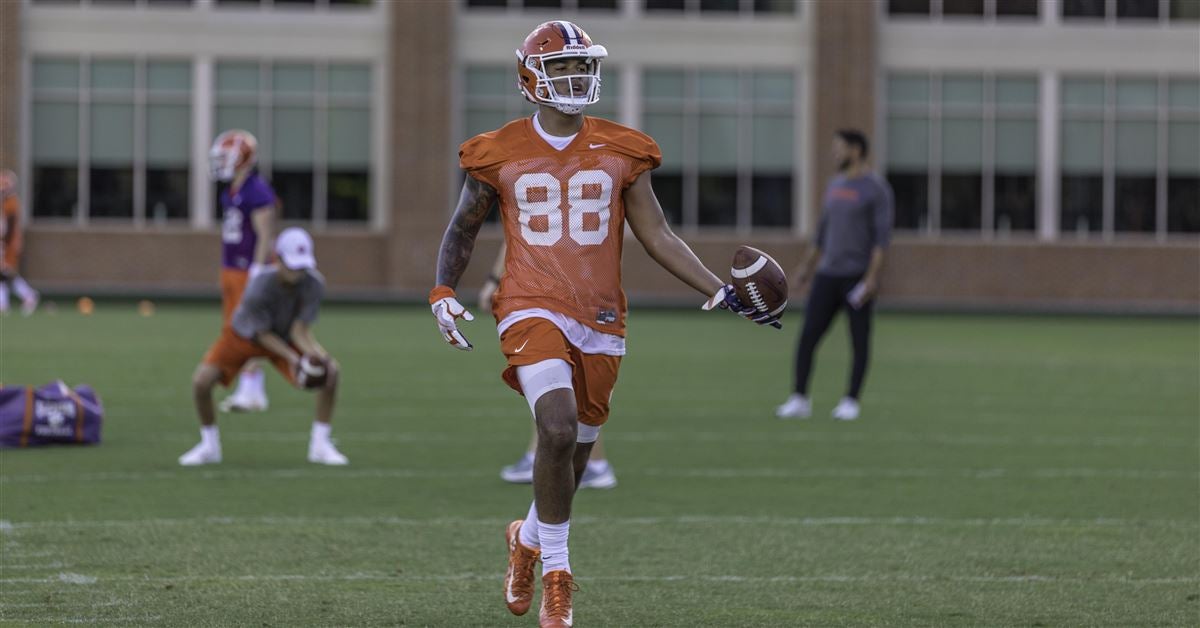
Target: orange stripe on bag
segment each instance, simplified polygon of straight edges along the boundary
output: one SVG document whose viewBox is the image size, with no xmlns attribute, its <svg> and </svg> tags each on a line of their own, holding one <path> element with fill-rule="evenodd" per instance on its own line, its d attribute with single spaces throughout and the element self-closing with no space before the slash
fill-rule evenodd
<svg viewBox="0 0 1200 628">
<path fill-rule="evenodd" d="M 29 437 L 32 431 L 33 415 L 33 406 L 34 392 L 31 386 L 26 387 L 25 407 L 22 431 L 20 439 L 20 448 L 27 448 Z"/>
</svg>

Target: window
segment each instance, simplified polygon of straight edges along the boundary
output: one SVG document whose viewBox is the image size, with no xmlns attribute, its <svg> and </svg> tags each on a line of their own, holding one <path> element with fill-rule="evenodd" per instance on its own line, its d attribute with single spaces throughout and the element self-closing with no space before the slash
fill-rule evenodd
<svg viewBox="0 0 1200 628">
<path fill-rule="evenodd" d="M 943 76 L 919 74 L 894 74 L 887 79 L 886 172 L 895 196 L 895 227 L 921 231 L 961 231 L 1006 234 L 1033 231 L 1036 225 L 1037 117 L 1038 84 L 1035 77 L 1014 75 L 947 74 Z"/>
<path fill-rule="evenodd" d="M 462 0 L 465 7 L 469 9 L 483 8 L 502 9 L 523 9 L 532 11 L 549 9 L 554 10 L 618 11 L 618 0 Z"/>
<path fill-rule="evenodd" d="M 35 58 L 33 65 L 33 189 L 32 212 L 35 217 L 117 219 L 159 223 L 188 217 L 191 67 L 187 61 L 94 58 L 90 62 L 64 58 Z"/>
<path fill-rule="evenodd" d="M 650 14 L 672 12 L 715 15 L 713 16 L 742 14 L 783 15 L 794 15 L 798 13 L 799 0 L 643 0 L 643 10 Z"/>
<path fill-rule="evenodd" d="M 219 7 L 248 7 L 279 8 L 286 9 L 290 8 L 303 9 L 324 9 L 348 7 L 370 7 L 376 0 L 214 0 Z"/>
<path fill-rule="evenodd" d="M 1066 77 L 1062 86 L 1062 204 L 1061 229 L 1065 233 L 1087 234 L 1200 232 L 1200 124 L 1200 83 L 1197 79 L 1110 77 Z"/>
<path fill-rule="evenodd" d="M 1193 79 L 1177 79 L 1167 81 L 1167 167 L 1166 176 L 1167 232 L 1200 233 L 1200 81 Z"/>
<path fill-rule="evenodd" d="M 1170 0 L 1169 5 L 1169 17 L 1173 20 L 1188 20 L 1195 21 L 1200 20 L 1200 0 Z"/>
<path fill-rule="evenodd" d="M 1200 0 L 1062 0 L 1062 16 L 1068 20 L 1115 20 L 1136 22 L 1176 20 L 1200 20 Z"/>
<path fill-rule="evenodd" d="M 372 87 L 370 66 L 365 64 L 224 61 L 217 63 L 215 75 L 216 111 L 214 133 L 237 127 L 253 133 L 259 141 L 259 170 L 272 184 L 281 203 L 284 220 L 361 223 L 368 220 L 371 194 L 370 160 L 372 140 L 370 106 Z"/>
<path fill-rule="evenodd" d="M 655 191 L 670 222 L 687 227 L 791 227 L 794 202 L 795 148 L 794 75 L 783 71 L 695 71 L 671 69 L 649 69 L 643 76 L 643 130 L 657 141 L 663 153 L 663 166 L 652 174 Z"/>
<path fill-rule="evenodd" d="M 915 16 L 942 17 L 956 19 L 962 18 L 1023 17 L 1036 18 L 1039 14 L 1039 0 L 939 0 L 888 0 L 887 7 L 890 16 Z"/>
</svg>

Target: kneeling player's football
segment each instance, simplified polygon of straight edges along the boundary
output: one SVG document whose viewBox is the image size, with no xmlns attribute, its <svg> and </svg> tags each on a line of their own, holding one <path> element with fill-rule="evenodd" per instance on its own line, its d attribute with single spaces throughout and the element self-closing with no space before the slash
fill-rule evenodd
<svg viewBox="0 0 1200 628">
<path fill-rule="evenodd" d="M 324 386 L 328 377 L 329 364 L 324 358 L 311 354 L 306 354 L 300 360 L 297 365 L 295 377 L 297 384 L 303 389 L 315 389 Z"/>
<path fill-rule="evenodd" d="M 743 245 L 736 250 L 731 267 L 732 283 L 739 299 L 745 304 L 754 307 L 759 314 L 770 314 L 781 318 L 787 306 L 788 284 L 784 271 L 774 259 L 763 251 Z"/>
</svg>

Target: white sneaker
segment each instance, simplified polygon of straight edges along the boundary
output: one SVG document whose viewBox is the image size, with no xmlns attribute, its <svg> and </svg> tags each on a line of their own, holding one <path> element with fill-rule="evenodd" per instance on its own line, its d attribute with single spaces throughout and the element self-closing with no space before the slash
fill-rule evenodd
<svg viewBox="0 0 1200 628">
<path fill-rule="evenodd" d="M 209 447 L 205 443 L 201 442 L 184 454 L 179 457 L 178 461 L 181 466 L 195 466 L 220 463 L 222 460 L 222 454 L 220 446 Z"/>
<path fill-rule="evenodd" d="M 806 419 L 811 416 L 811 403 L 810 399 L 796 392 L 788 397 L 784 404 L 778 406 L 775 413 L 778 418 L 783 419 L 795 418 Z"/>
<path fill-rule="evenodd" d="M 336 466 L 348 465 L 348 459 L 336 449 L 331 441 L 325 441 L 310 441 L 308 453 L 308 461 L 313 463 Z"/>
<path fill-rule="evenodd" d="M 238 391 L 224 399 L 218 406 L 219 410 L 226 413 L 233 412 L 261 412 L 268 409 L 269 404 L 266 396 L 262 394 L 249 394 Z"/>
<path fill-rule="evenodd" d="M 36 293 L 28 299 L 23 301 L 21 308 L 23 316 L 31 316 L 36 310 L 40 301 L 40 296 Z"/>
<path fill-rule="evenodd" d="M 506 466 L 501 469 L 500 476 L 505 482 L 523 484 L 528 484 L 532 483 L 533 477 L 533 456 L 526 454 L 514 464 Z"/>
<path fill-rule="evenodd" d="M 611 464 L 605 462 L 603 467 L 589 463 L 586 467 L 581 477 L 580 481 L 579 488 L 612 489 L 618 484 Z"/>
<path fill-rule="evenodd" d="M 859 418 L 860 408 L 858 402 L 851 398 L 845 396 L 839 403 L 832 412 L 832 417 L 838 420 L 849 421 Z"/>
</svg>

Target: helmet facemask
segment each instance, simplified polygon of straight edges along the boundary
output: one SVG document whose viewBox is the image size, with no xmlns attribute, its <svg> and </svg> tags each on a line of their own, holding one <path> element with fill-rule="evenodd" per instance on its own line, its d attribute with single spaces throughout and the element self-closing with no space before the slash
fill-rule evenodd
<svg viewBox="0 0 1200 628">
<path fill-rule="evenodd" d="M 533 86 L 528 85 L 530 77 L 520 72 L 521 90 L 527 99 L 537 104 L 548 105 L 565 114 L 572 115 L 582 112 L 585 107 L 598 102 L 601 82 L 600 71 L 601 62 L 608 54 L 603 46 L 593 45 L 591 46 L 567 46 L 565 50 L 538 55 L 531 54 L 522 58 L 521 51 L 517 51 L 520 66 L 536 79 Z M 584 74 L 573 74 L 551 77 L 546 73 L 546 64 L 552 60 L 586 58 L 591 72 Z M 583 90 L 576 90 L 573 83 L 580 80 L 584 85 Z"/>
</svg>

